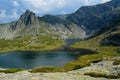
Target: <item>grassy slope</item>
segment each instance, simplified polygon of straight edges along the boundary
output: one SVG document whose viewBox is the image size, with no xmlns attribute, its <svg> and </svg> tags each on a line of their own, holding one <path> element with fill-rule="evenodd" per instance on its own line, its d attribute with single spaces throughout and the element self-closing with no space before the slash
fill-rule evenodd
<svg viewBox="0 0 120 80">
<path fill-rule="evenodd" d="M 90 65 L 90 63 L 92 63 L 100 61 L 105 57 L 107 58 L 105 59 L 110 59 L 110 60 L 115 56 L 119 56 L 119 51 L 116 50 L 119 49 L 120 49 L 120 46 L 100 46 L 99 42 L 106 36 L 108 36 L 107 32 L 105 33 L 104 33 L 100 35 L 84 41 L 76 43 L 70 47 L 84 49 L 86 49 L 90 50 L 94 52 L 98 52 L 98 54 L 92 54 L 81 56 L 76 61 L 67 63 L 63 68 L 49 67 L 42 67 L 33 69 L 29 72 L 60 72 L 73 70 L 77 69 Z M 63 42 L 61 40 L 57 39 L 52 39 L 51 37 L 47 36 L 40 36 L 35 38 L 27 37 L 23 39 L 19 38 L 15 40 L 10 40 L 4 41 L 6 40 L 0 40 L 0 46 L 1 50 L 0 51 L 6 52 L 4 51 L 19 50 L 47 50 L 54 49 L 61 46 L 62 44 L 63 46 Z M 119 33 L 120 31 L 120 29 L 117 29 L 119 30 L 109 33 L 111 34 L 115 34 L 116 32 Z"/>
<path fill-rule="evenodd" d="M 15 73 L 23 70 L 25 69 L 19 68 L 16 68 L 12 69 L 8 69 L 0 70 L 0 73 Z"/>
<path fill-rule="evenodd" d="M 12 40 L 7 40 L 1 39 L 0 42 L 0 52 L 17 51 L 15 50 L 50 50 L 55 49 L 63 45 L 64 44 L 63 41 L 62 41 L 58 39 L 54 39 L 49 36 L 38 36 L 36 37 L 32 38 L 34 37 L 17 38 Z"/>
<path fill-rule="evenodd" d="M 65 65 L 68 66 L 70 68 L 71 65 L 71 69 L 74 69 L 86 66 L 90 64 L 91 62 L 95 62 L 103 59 L 104 58 L 112 60 L 114 56 L 119 56 L 120 55 L 118 49 L 120 49 L 120 46 L 100 46 L 100 44 L 99 44 L 102 39 L 107 36 L 111 34 L 119 33 L 120 31 L 120 29 L 117 29 L 117 31 L 110 32 L 108 35 L 108 32 L 104 33 L 100 35 L 84 41 L 75 43 L 75 44 L 70 47 L 77 48 L 82 48 L 91 50 L 99 52 L 97 53 L 99 54 L 95 54 L 87 55 L 79 57 L 79 59 L 73 63 L 72 62 Z"/>
<path fill-rule="evenodd" d="M 67 71 L 74 70 L 87 66 L 91 65 L 90 64 L 90 63 L 94 63 L 100 61 L 104 58 L 108 59 L 109 60 L 113 60 L 114 55 L 115 56 L 118 56 L 119 55 L 119 51 L 118 53 L 117 49 L 120 48 L 120 46 L 100 46 L 99 42 L 106 36 L 108 35 L 105 33 L 103 34 L 102 34 L 96 37 L 80 42 L 78 42 L 71 46 L 73 48 L 87 49 L 93 51 L 98 52 L 98 54 L 92 54 L 84 55 L 79 57 L 78 60 L 71 62 L 68 63 L 62 68 L 46 67 L 44 68 L 39 67 L 41 68 L 37 68 L 30 71 L 33 72 L 56 72 L 61 71 L 59 72 L 63 71 Z"/>
<path fill-rule="evenodd" d="M 118 46 L 100 46 L 99 42 L 107 35 L 105 34 L 103 34 L 101 35 L 91 39 L 80 42 L 74 44 L 72 47 L 77 48 L 83 48 L 93 50 L 99 52 L 99 54 L 104 55 L 114 55 L 119 53 L 115 50 L 120 47 Z"/>
<path fill-rule="evenodd" d="M 91 65 L 89 64 L 92 63 L 97 62 L 103 59 L 104 58 L 105 58 L 109 60 L 113 60 L 113 57 L 116 56 L 120 56 L 120 46 L 101 46 L 100 43 L 102 39 L 111 34 L 112 35 L 117 33 L 117 34 L 119 33 L 120 35 L 120 26 L 115 27 L 117 28 L 116 30 L 112 31 L 111 30 L 107 32 L 93 37 L 84 41 L 78 42 L 71 46 L 73 48 L 87 49 L 92 51 L 94 52 L 98 52 L 98 54 L 92 54 L 81 56 L 76 61 L 68 63 L 65 65 L 65 70 L 73 70 L 81 68 L 85 66 Z"/>
<path fill-rule="evenodd" d="M 84 55 L 79 57 L 78 60 L 71 62 L 68 63 L 62 68 L 46 67 L 44 68 L 39 67 L 41 68 L 37 68 L 30 71 L 32 72 L 51 72 L 66 71 L 74 70 L 87 66 L 91 65 L 89 64 L 91 63 L 95 63 L 100 61 L 105 58 L 106 59 L 110 60 L 114 60 L 113 57 L 115 56 L 119 56 L 119 54 L 120 56 L 119 51 L 116 50 L 120 49 L 120 46 L 100 46 L 100 44 L 99 44 L 101 40 L 110 34 L 112 34 L 119 33 L 120 31 L 120 29 L 117 29 L 117 31 L 110 32 L 108 35 L 108 32 L 104 33 L 100 35 L 96 36 L 84 41 L 78 42 L 71 46 L 72 48 L 77 49 L 75 48 L 79 49 L 78 48 L 91 51 L 96 52 L 98 52 L 98 54 L 92 54 Z M 118 61 L 117 62 L 118 64 Z"/>
</svg>

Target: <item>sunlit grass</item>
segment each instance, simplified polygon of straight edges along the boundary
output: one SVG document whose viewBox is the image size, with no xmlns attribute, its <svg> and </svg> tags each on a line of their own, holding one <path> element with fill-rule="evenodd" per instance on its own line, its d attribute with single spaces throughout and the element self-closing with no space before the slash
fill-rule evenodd
<svg viewBox="0 0 120 80">
<path fill-rule="evenodd" d="M 10 69 L 0 70 L 0 73 L 15 73 L 23 70 L 25 69 L 17 68 L 12 68 L 14 69 Z"/>
<path fill-rule="evenodd" d="M 55 49 L 65 44 L 64 43 L 62 40 L 58 39 L 53 39 L 52 37 L 48 36 L 37 36 L 34 38 L 32 37 L 18 38 L 11 40 L 7 40 L 1 39 L 0 42 L 0 52 L 16 51 L 19 50 L 19 51 L 22 50 L 50 50 Z"/>
</svg>

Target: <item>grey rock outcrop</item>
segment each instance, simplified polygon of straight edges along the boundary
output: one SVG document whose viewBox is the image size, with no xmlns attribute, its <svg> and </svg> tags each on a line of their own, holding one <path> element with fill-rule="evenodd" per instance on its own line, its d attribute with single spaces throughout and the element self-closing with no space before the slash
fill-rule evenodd
<svg viewBox="0 0 120 80">
<path fill-rule="evenodd" d="M 38 23 L 37 17 L 34 15 L 36 14 L 28 10 L 26 10 L 26 12 L 21 15 L 18 21 L 17 21 L 11 25 L 12 29 L 18 29 L 22 27 L 28 27 L 32 25 L 36 25 L 34 24 Z"/>
</svg>

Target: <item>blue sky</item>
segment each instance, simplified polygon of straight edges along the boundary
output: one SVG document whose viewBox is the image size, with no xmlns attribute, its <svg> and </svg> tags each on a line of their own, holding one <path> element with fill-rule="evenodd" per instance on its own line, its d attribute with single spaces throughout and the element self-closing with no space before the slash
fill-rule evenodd
<svg viewBox="0 0 120 80">
<path fill-rule="evenodd" d="M 93 5 L 106 2 L 111 0 L 0 0 L 0 23 L 7 23 L 18 19 L 23 12 L 25 12 L 26 9 L 28 9 L 34 12 L 34 14 L 35 12 L 37 16 L 41 16 L 47 14 L 52 14 L 56 15 L 61 14 L 66 14 L 71 13 L 75 11 L 82 6 Z"/>
</svg>

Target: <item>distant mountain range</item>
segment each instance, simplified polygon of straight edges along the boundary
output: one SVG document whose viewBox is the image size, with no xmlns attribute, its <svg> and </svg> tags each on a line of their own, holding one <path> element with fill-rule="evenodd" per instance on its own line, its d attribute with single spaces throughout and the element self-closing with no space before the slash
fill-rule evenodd
<svg viewBox="0 0 120 80">
<path fill-rule="evenodd" d="M 50 15 L 50 14 L 39 17 L 35 16 L 35 13 L 32 12 L 28 10 L 24 11 L 26 12 L 22 14 L 18 20 L 7 24 L 0 24 L 0 39 L 4 38 L 6 39 L 10 39 L 18 37 L 33 36 L 45 35 L 49 35 L 54 37 L 65 38 L 83 38 L 87 37 L 91 35 L 93 35 L 99 32 L 103 32 L 108 29 L 109 29 L 114 26 L 120 24 L 120 0 L 113 0 L 106 3 L 92 6 L 84 6 L 80 8 L 75 12 L 71 14 L 61 15 Z"/>
</svg>

